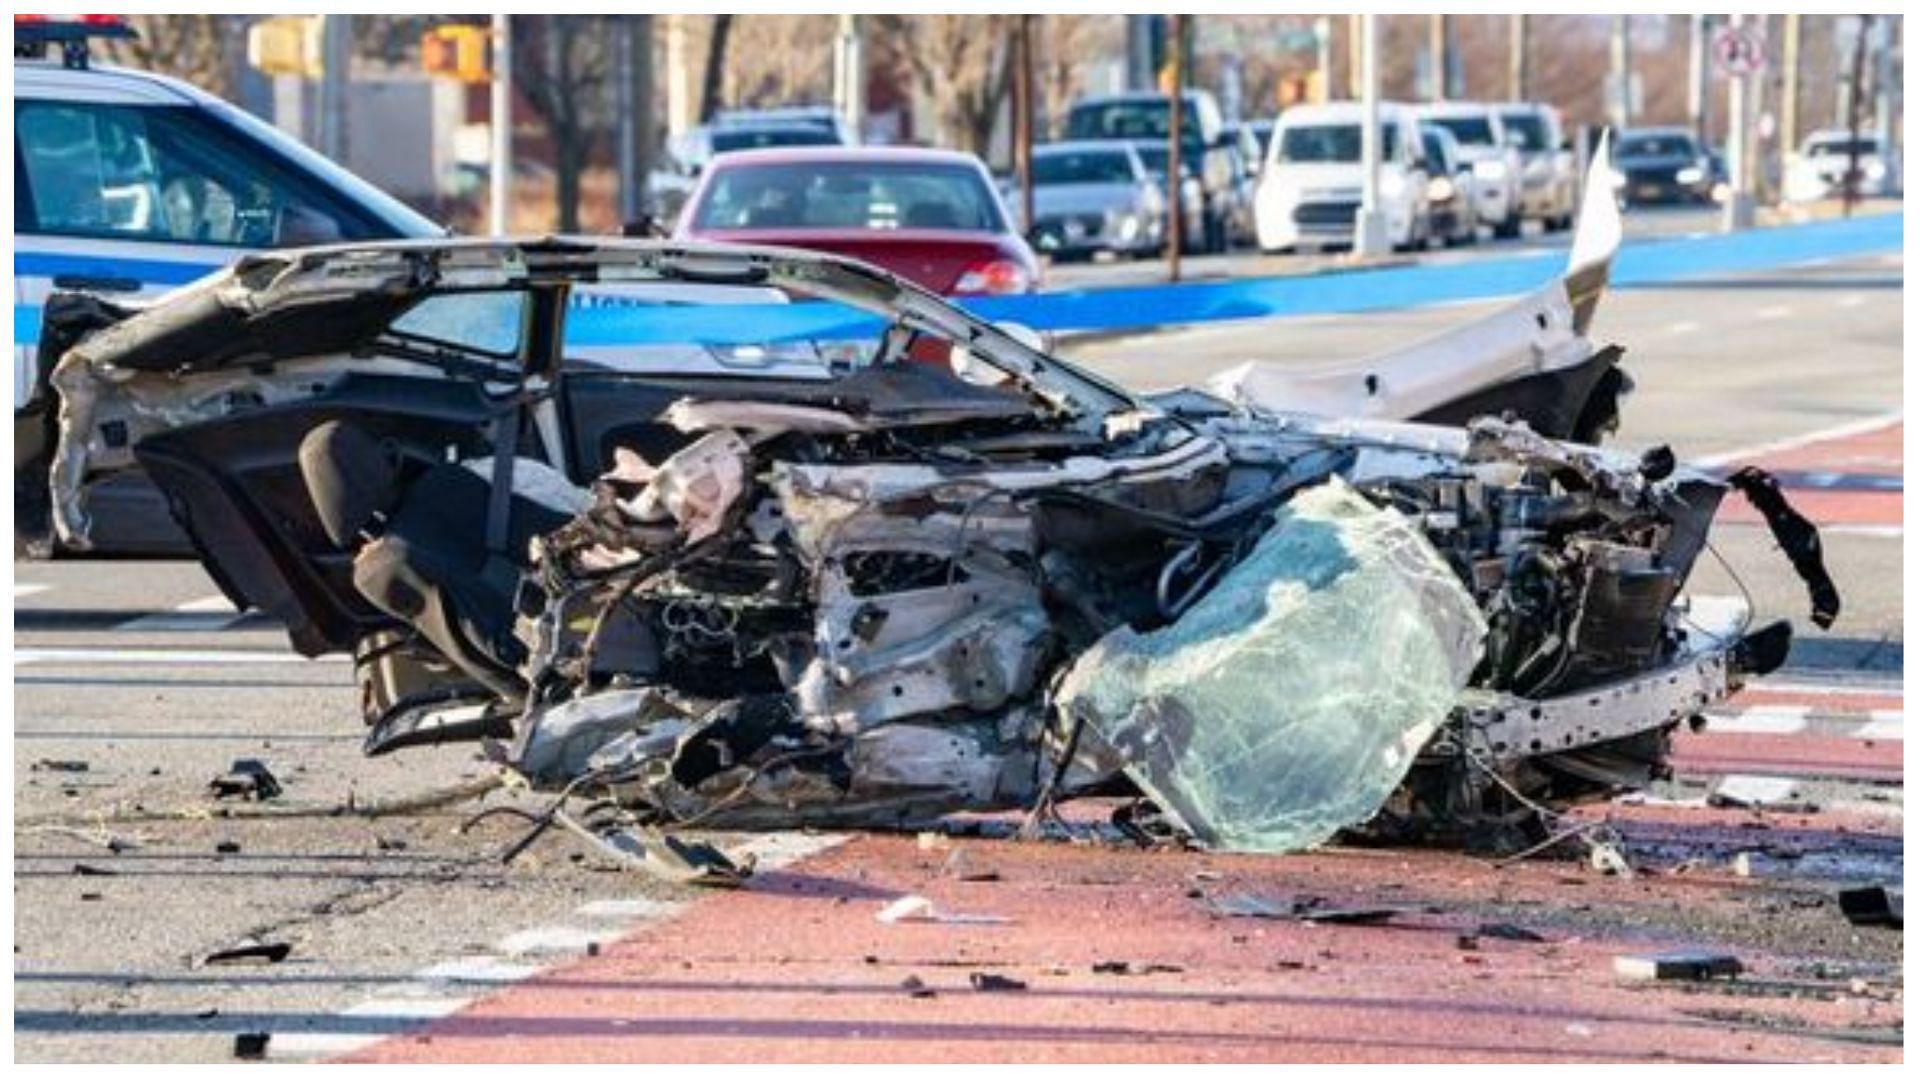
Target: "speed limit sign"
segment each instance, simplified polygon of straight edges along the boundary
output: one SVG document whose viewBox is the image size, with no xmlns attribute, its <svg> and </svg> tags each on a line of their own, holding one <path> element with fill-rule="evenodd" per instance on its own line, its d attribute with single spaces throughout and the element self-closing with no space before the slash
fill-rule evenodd
<svg viewBox="0 0 1920 1081">
<path fill-rule="evenodd" d="M 1710 44 L 1716 69 L 1723 77 L 1745 77 L 1759 73 L 1766 68 L 1766 41 L 1757 27 L 1728 25 L 1717 30 Z"/>
</svg>

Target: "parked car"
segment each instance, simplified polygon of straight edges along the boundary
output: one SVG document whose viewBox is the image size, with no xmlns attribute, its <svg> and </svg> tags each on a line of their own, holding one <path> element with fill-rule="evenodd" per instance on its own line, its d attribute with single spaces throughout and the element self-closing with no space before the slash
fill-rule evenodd
<svg viewBox="0 0 1920 1081">
<path fill-rule="evenodd" d="M 1479 219 L 1489 225 L 1496 236 L 1507 238 L 1519 235 L 1523 221 L 1521 169 L 1521 153 L 1513 138 L 1508 135 L 1500 113 L 1484 103 L 1453 102 L 1416 106 L 1419 121 L 1445 127 L 1454 136 L 1473 171 L 1472 194 Z"/>
<path fill-rule="evenodd" d="M 1184 162 L 1180 168 L 1181 237 L 1183 252 L 1203 249 L 1207 226 L 1207 201 L 1203 183 Z M 1167 188 L 1167 174 L 1170 155 L 1166 144 L 1163 140 L 1132 143 L 1130 147 L 1143 163 L 1154 186 L 1164 193 Z"/>
<path fill-rule="evenodd" d="M 724 109 L 716 112 L 708 126 L 716 128 L 786 126 L 810 127 L 829 134 L 836 145 L 859 145 L 859 133 L 849 128 L 840 112 L 832 107 L 823 105 L 800 105 L 749 109 Z"/>
<path fill-rule="evenodd" d="M 1292 107 L 1279 114 L 1256 195 L 1257 229 L 1261 250 L 1272 252 L 1350 244 L 1361 199 L 1362 105 L 1345 102 Z M 1428 203 L 1428 167 L 1415 113 L 1404 105 L 1381 105 L 1381 173 L 1379 195 L 1391 244 L 1403 248 L 1424 244 L 1431 230 Z"/>
<path fill-rule="evenodd" d="M 1856 192 L 1863 197 L 1877 197 L 1895 194 L 1901 190 L 1900 155 L 1889 152 L 1874 133 L 1861 132 L 1857 140 L 1845 129 L 1828 129 L 1815 132 L 1806 138 L 1787 170 L 1785 194 L 1790 201 L 1803 202 L 1839 196 L 1843 193 L 1848 169 L 1857 156 L 1859 175 Z"/>
<path fill-rule="evenodd" d="M 1544 230 L 1551 232 L 1571 228 L 1577 208 L 1577 166 L 1564 134 L 1558 109 L 1542 103 L 1510 103 L 1497 107 L 1497 114 L 1509 142 L 1518 149 L 1520 157 L 1520 200 L 1523 219 L 1541 221 Z"/>
<path fill-rule="evenodd" d="M 1690 130 L 1680 127 L 1628 128 L 1619 134 L 1614 151 L 1614 187 L 1624 201 L 1630 204 L 1670 203 L 1703 203 L 1711 201 L 1714 188 L 1713 163 Z"/>
<path fill-rule="evenodd" d="M 1427 189 L 1431 236 L 1448 246 L 1472 243 L 1477 240 L 1478 220 L 1471 195 L 1472 167 L 1460 153 L 1457 141 L 1446 128 L 1430 124 L 1421 126 L 1420 132 L 1429 172 Z"/>
<path fill-rule="evenodd" d="M 719 155 L 746 150 L 806 146 L 844 146 L 831 130 L 816 125 L 787 123 L 735 123 L 722 125 L 707 125 L 692 130 L 675 143 L 673 156 L 684 173 L 696 177 Z"/>
<path fill-rule="evenodd" d="M 732 153 L 715 159 L 683 209 L 675 233 L 678 238 L 789 246 L 838 253 L 871 262 L 944 295 L 1026 293 L 1039 284 L 1039 264 L 1032 250 L 1018 234 L 989 173 L 976 156 L 953 151 L 891 147 L 804 147 Z"/>
<path fill-rule="evenodd" d="M 16 321 L 14 368 L 16 546 L 43 552 L 48 534 L 45 478 L 60 399 L 46 378 L 54 357 L 38 357 L 31 326 L 50 290 L 90 289 L 120 301 L 148 300 L 227 266 L 248 252 L 294 245 L 442 236 L 447 230 L 274 127 L 189 84 L 155 74 L 87 63 L 87 40 L 132 35 L 126 24 L 99 16 L 16 16 L 13 97 L 15 168 L 13 260 Z M 136 470 L 89 491 L 95 549 L 126 554 L 185 554 L 188 548 L 158 494 Z M 129 457 L 128 447 L 107 447 Z"/>
<path fill-rule="evenodd" d="M 1120 142 L 1060 142 L 1033 148 L 1034 221 L 1024 232 L 1030 244 L 1041 253 L 1057 258 L 1086 257 L 1103 251 L 1126 256 L 1151 255 L 1161 250 L 1166 238 L 1166 204 L 1163 184 L 1148 170 L 1131 144 Z"/>
<path fill-rule="evenodd" d="M 1183 234 L 1186 243 L 1198 250 L 1221 251 L 1229 245 L 1236 180 L 1230 143 L 1216 100 L 1210 92 L 1189 89 L 1182 94 L 1182 158 L 1187 171 L 1197 181 L 1202 199 L 1201 229 Z M 1167 143 L 1171 116 L 1167 95 L 1150 91 L 1081 98 L 1073 103 L 1067 116 L 1065 139 Z"/>
</svg>

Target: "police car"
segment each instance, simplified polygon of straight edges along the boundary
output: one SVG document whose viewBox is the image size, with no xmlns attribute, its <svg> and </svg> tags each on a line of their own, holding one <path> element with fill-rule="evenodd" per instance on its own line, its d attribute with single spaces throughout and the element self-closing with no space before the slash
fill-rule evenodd
<svg viewBox="0 0 1920 1081">
<path fill-rule="evenodd" d="M 122 18 L 96 15 L 15 15 L 14 367 L 16 541 L 45 539 L 45 476 L 58 406 L 45 381 L 52 358 L 37 357 L 40 307 L 53 289 L 86 290 L 134 300 L 151 297 L 220 269 L 250 250 L 336 242 L 440 236 L 446 230 L 272 126 L 186 83 L 153 74 L 89 64 L 89 42 L 133 34 Z M 187 546 L 151 487 L 137 479 L 98 493 L 100 500 L 98 549 L 128 552 L 184 552 Z"/>
</svg>

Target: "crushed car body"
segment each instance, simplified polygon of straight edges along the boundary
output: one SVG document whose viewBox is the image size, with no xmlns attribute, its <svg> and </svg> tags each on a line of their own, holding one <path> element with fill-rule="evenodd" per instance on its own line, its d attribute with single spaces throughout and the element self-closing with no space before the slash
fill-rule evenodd
<svg viewBox="0 0 1920 1081">
<path fill-rule="evenodd" d="M 883 272 L 836 256 L 774 249 L 565 238 L 385 244 L 263 254 L 137 313 L 78 298 L 49 304 L 63 414 L 51 485 L 56 522 L 69 539 L 85 536 L 78 495 L 89 480 L 137 461 L 164 493 L 211 574 L 234 602 L 277 616 L 300 652 L 353 654 L 372 754 L 469 739 L 540 789 L 606 796 L 646 824 L 716 827 L 917 827 L 957 812 L 1020 809 L 1084 794 L 1140 796 L 1196 841 L 1236 850 L 1297 850 L 1351 829 L 1397 838 L 1458 837 L 1526 812 L 1644 785 L 1662 774 L 1670 734 L 1786 655 L 1787 624 L 1754 629 L 1744 605 L 1690 601 L 1682 590 L 1728 485 L 1657 452 L 1639 456 L 1554 439 L 1497 411 L 1448 426 L 1288 409 L 1282 381 L 1253 369 L 1210 391 L 1130 392 Z M 858 364 L 823 363 L 820 378 L 645 372 L 577 356 L 566 336 L 571 291 L 617 283 L 770 290 L 879 315 L 885 324 Z M 1551 403 L 1571 435 L 1619 353 L 1584 341 L 1618 231 L 1562 279 L 1492 318 L 1491 348 L 1519 380 L 1593 367 Z M 1412 372 L 1473 350 L 1470 334 L 1413 356 Z"/>
</svg>

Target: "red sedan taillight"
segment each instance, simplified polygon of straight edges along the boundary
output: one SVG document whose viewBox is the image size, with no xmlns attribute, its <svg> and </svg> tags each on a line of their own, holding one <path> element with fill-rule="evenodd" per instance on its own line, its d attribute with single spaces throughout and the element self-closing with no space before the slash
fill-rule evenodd
<svg viewBox="0 0 1920 1081">
<path fill-rule="evenodd" d="M 1028 268 L 1015 260 L 1002 258 L 993 260 L 973 267 L 961 274 L 954 286 L 955 294 L 1012 294 L 1029 292 L 1036 286 L 1035 276 Z"/>
</svg>

